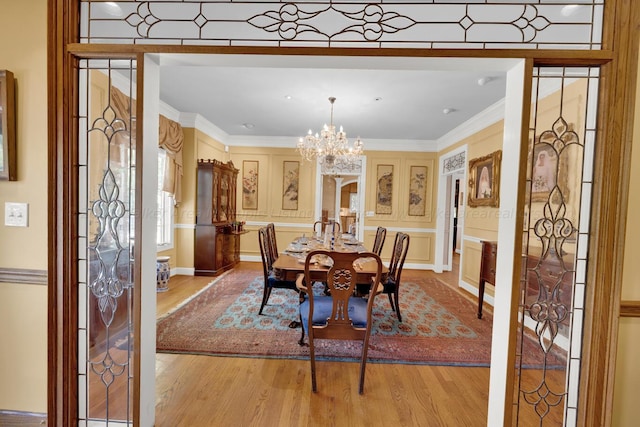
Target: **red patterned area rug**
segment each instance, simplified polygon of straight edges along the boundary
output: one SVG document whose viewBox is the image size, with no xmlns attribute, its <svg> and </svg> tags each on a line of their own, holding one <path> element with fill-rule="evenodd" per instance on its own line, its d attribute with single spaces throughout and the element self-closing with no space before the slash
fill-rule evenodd
<svg viewBox="0 0 640 427">
<path fill-rule="evenodd" d="M 292 290 L 274 289 L 262 315 L 258 315 L 263 291 L 263 278 L 254 271 L 232 271 L 217 278 L 199 293 L 159 320 L 157 326 L 157 351 L 161 353 L 177 353 L 243 357 L 308 359 L 308 346 L 298 345 L 301 330 L 288 328 L 291 321 L 298 319 L 298 295 Z M 468 366 L 490 366 L 492 315 L 485 312 L 482 321 L 476 317 L 477 305 L 435 278 L 426 277 L 401 284 L 400 303 L 403 322 L 399 322 L 391 309 L 386 295 L 376 296 L 373 331 L 370 341 L 369 362 Z M 358 342 L 318 340 L 316 355 L 319 360 L 359 360 L 362 345 Z M 532 340 L 525 340 L 525 365 L 536 367 L 533 357 L 538 348 Z"/>
</svg>

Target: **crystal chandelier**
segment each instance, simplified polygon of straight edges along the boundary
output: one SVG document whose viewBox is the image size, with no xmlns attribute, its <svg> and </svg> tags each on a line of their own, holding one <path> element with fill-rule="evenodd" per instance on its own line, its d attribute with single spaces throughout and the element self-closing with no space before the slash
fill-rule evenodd
<svg viewBox="0 0 640 427">
<path fill-rule="evenodd" d="M 333 107 L 336 97 L 330 97 L 331 109 L 330 123 L 327 127 L 326 123 L 320 133 L 313 135 L 311 129 L 304 138 L 300 138 L 297 145 L 297 149 L 305 160 L 310 161 L 315 159 L 319 159 L 324 173 L 356 172 L 360 170 L 361 166 L 361 156 L 363 153 L 363 142 L 358 137 L 351 147 L 345 133 L 342 128 L 337 133 L 333 121 Z"/>
</svg>

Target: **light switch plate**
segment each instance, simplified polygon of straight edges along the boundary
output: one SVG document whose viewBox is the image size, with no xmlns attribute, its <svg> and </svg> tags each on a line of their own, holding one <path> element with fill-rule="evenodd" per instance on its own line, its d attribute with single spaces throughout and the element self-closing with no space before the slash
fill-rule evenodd
<svg viewBox="0 0 640 427">
<path fill-rule="evenodd" d="M 26 203 L 5 202 L 5 226 L 24 227 L 28 227 L 28 204 Z"/>
</svg>

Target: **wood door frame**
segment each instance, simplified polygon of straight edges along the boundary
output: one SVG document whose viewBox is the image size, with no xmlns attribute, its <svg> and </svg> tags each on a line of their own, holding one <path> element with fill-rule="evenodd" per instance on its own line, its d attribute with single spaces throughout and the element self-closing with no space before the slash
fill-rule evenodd
<svg viewBox="0 0 640 427">
<path fill-rule="evenodd" d="M 600 94 L 598 102 L 599 142 L 596 147 L 591 222 L 592 233 L 589 255 L 588 284 L 586 306 L 593 308 L 586 314 L 578 422 L 583 425 L 610 425 L 612 409 L 623 255 L 634 112 L 640 14 L 640 2 L 633 0 L 608 0 L 604 6 L 603 50 L 597 51 L 405 49 L 375 49 L 376 55 L 392 56 L 531 58 L 535 66 L 601 66 Z M 77 296 L 74 292 L 77 274 L 73 260 L 77 259 L 77 244 L 74 238 L 77 222 L 74 213 L 77 200 L 77 182 L 69 165 L 73 164 L 77 149 L 69 142 L 75 140 L 74 113 L 77 106 L 77 82 L 74 77 L 75 55 L 118 56 L 157 52 L 329 55 L 370 55 L 373 49 L 327 48 L 292 48 L 123 45 L 88 45 L 79 43 L 79 0 L 50 0 L 48 4 L 48 192 L 49 196 L 48 243 L 48 424 L 60 426 L 76 425 L 78 412 L 77 353 Z"/>
</svg>

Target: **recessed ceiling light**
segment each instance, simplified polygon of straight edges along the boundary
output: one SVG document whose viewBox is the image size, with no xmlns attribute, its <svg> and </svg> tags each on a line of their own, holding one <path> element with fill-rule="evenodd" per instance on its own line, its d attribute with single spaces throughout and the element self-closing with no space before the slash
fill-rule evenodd
<svg viewBox="0 0 640 427">
<path fill-rule="evenodd" d="M 242 126 L 247 129 L 252 129 L 254 128 L 254 124 L 250 123 L 244 123 Z"/>
<path fill-rule="evenodd" d="M 382 101 L 382 97 L 375 97 L 374 100 L 377 101 Z"/>
<path fill-rule="evenodd" d="M 493 77 L 487 76 L 479 79 L 478 79 L 477 83 L 479 86 L 483 86 L 492 81 L 496 79 Z"/>
<path fill-rule="evenodd" d="M 288 95 L 285 95 L 285 99 L 290 100 L 292 99 L 292 96 Z"/>
<path fill-rule="evenodd" d="M 456 109 L 452 108 L 447 108 L 443 109 L 443 114 L 445 114 L 446 115 L 457 111 Z"/>
</svg>

